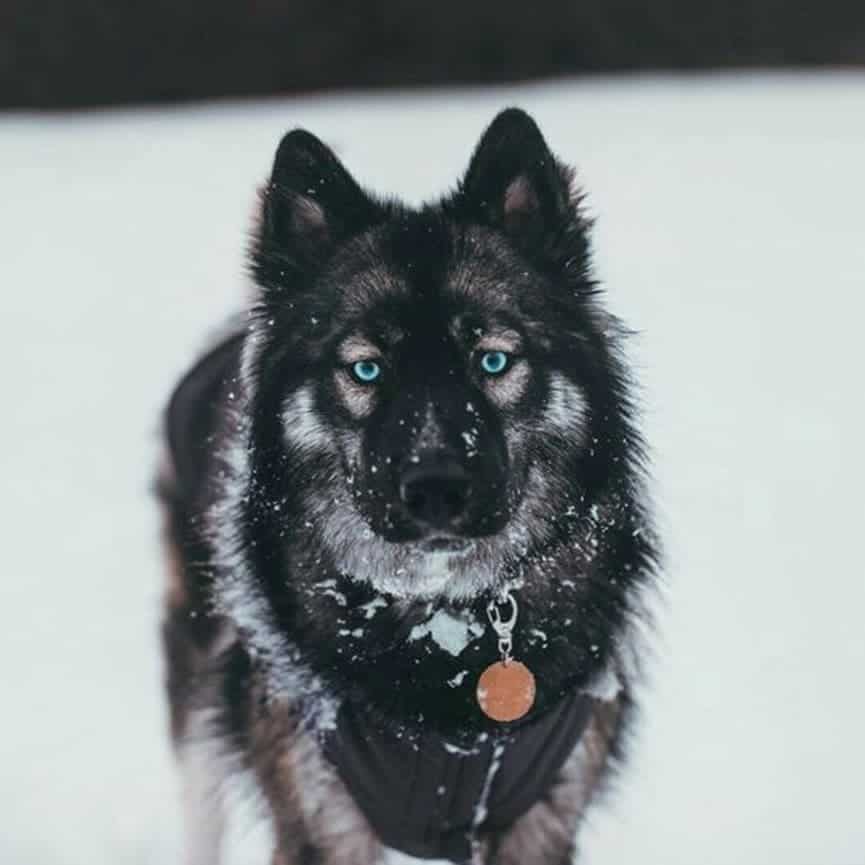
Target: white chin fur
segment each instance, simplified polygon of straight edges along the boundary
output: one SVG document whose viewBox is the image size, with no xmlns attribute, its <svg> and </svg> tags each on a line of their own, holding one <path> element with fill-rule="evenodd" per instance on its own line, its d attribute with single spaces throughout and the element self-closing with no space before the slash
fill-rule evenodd
<svg viewBox="0 0 865 865">
<path fill-rule="evenodd" d="M 501 556 L 494 553 L 494 544 L 485 538 L 473 541 L 467 549 L 459 551 L 428 551 L 417 544 L 388 542 L 372 531 L 346 495 L 327 502 L 313 500 L 309 502 L 326 548 L 333 557 L 334 563 L 341 572 L 370 585 L 379 592 L 406 599 L 427 599 L 442 598 L 457 601 L 473 598 L 496 582 L 500 569 Z"/>
<path fill-rule="evenodd" d="M 389 543 L 376 536 L 373 541 L 365 540 L 348 547 L 341 547 L 336 562 L 341 571 L 369 584 L 378 592 L 405 599 L 418 600 L 445 599 L 458 602 L 470 600 L 497 583 L 498 573 L 485 556 L 482 543 L 476 541 L 466 550 L 454 552 L 423 550 L 418 545 Z"/>
<path fill-rule="evenodd" d="M 477 573 L 466 573 L 464 560 L 472 557 L 471 552 L 439 552 L 419 551 L 415 554 L 409 553 L 406 558 L 410 564 L 410 570 L 402 574 L 390 573 L 386 570 L 368 574 L 366 578 L 377 591 L 398 597 L 416 599 L 430 599 L 444 596 L 455 600 L 472 597 L 488 586 L 489 582 Z"/>
</svg>

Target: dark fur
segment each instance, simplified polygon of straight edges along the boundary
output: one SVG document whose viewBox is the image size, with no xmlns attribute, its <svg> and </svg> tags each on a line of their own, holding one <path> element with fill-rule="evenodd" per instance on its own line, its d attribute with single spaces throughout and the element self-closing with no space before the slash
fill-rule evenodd
<svg viewBox="0 0 865 865">
<path fill-rule="evenodd" d="M 632 701 L 633 625 L 654 570 L 655 552 L 642 489 L 642 452 L 620 350 L 621 326 L 601 309 L 589 257 L 587 224 L 569 170 L 554 159 L 533 122 L 519 110 L 501 113 L 480 142 L 460 188 L 438 204 L 415 210 L 365 194 L 325 146 L 302 130 L 289 133 L 280 144 L 251 254 L 258 295 L 247 326 L 210 356 L 211 377 L 191 376 L 180 387 L 169 411 L 170 464 L 162 480 L 173 575 L 164 630 L 175 738 L 185 743 L 191 710 L 218 709 L 209 731 L 240 766 L 252 768 L 268 801 L 283 862 L 372 862 L 377 854 L 373 837 L 355 859 L 340 858 L 339 844 L 302 812 L 303 771 L 288 772 L 292 753 L 321 720 L 322 705 L 357 698 L 395 727 L 433 729 L 461 741 L 493 726 L 478 711 L 473 689 L 478 674 L 498 656 L 490 634 L 474 639 L 457 658 L 429 639 L 408 639 L 412 629 L 441 607 L 484 624 L 486 602 L 506 584 L 516 585 L 521 610 L 515 651 L 537 676 L 539 711 L 568 691 L 596 688 L 600 676 L 614 675 L 619 691 L 600 700 L 588 732 L 580 779 L 561 777 L 562 802 L 552 790 L 546 802 L 564 840 L 537 814 L 507 836 L 487 839 L 487 852 L 501 862 L 562 863 L 571 855 L 571 837 L 617 742 Z M 431 534 L 409 514 L 398 492 L 410 455 L 430 451 L 429 442 L 457 457 L 471 481 L 464 511 L 450 533 L 479 553 L 453 568 L 454 597 L 406 578 L 406 591 L 387 592 L 340 566 L 374 542 L 359 536 L 343 550 L 330 515 L 352 509 L 387 550 L 419 548 Z M 507 389 L 478 375 L 474 359 L 480 333 L 519 333 L 519 385 Z M 361 332 L 382 348 L 385 379 L 372 396 L 347 379 L 336 356 L 347 334 Z M 284 405 L 305 387 L 309 403 L 302 419 L 335 443 L 292 439 Z M 448 684 L 462 670 L 470 672 L 458 688 Z M 382 596 L 372 616 L 366 604 Z"/>
</svg>

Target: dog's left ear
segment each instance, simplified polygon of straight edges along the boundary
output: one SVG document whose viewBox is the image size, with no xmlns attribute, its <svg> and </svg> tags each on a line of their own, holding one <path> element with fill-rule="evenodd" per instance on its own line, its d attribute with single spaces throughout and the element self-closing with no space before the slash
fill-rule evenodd
<svg viewBox="0 0 865 865">
<path fill-rule="evenodd" d="M 568 219 L 570 212 L 568 172 L 554 158 L 534 120 L 525 111 L 510 107 L 498 114 L 482 136 L 473 155 L 459 192 L 463 212 L 470 219 L 502 230 L 520 245 L 529 246 L 541 241 L 547 233 L 554 231 Z"/>
</svg>

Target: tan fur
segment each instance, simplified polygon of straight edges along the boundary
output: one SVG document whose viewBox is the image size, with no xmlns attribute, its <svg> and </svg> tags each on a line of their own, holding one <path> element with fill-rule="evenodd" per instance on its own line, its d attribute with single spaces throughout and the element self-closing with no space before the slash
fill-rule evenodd
<svg viewBox="0 0 865 865">
<path fill-rule="evenodd" d="M 251 704 L 263 706 L 253 720 L 250 732 L 250 760 L 270 807 L 279 848 L 273 862 L 291 865 L 304 861 L 305 848 L 314 847 L 325 865 L 355 865 L 375 862 L 380 854 L 381 846 L 333 768 L 326 762 L 315 735 L 300 730 L 295 715 L 285 702 L 265 704 L 253 696 Z"/>
<path fill-rule="evenodd" d="M 504 374 L 494 377 L 487 377 L 483 384 L 491 400 L 502 409 L 514 404 L 522 398 L 528 386 L 531 374 L 531 370 L 527 361 L 519 358 Z"/>
<path fill-rule="evenodd" d="M 162 544 L 165 563 L 165 571 L 167 578 L 165 586 L 164 602 L 167 608 L 180 608 L 187 604 L 189 600 L 185 584 L 183 565 L 175 545 L 167 541 Z M 166 525 L 163 530 L 166 535 L 169 530 Z"/>
<path fill-rule="evenodd" d="M 165 564 L 165 574 L 167 578 L 165 586 L 164 603 L 169 609 L 183 607 L 189 600 L 186 584 L 185 571 L 181 554 L 172 537 L 171 515 L 169 509 L 164 508 L 162 512 L 162 523 L 161 532 L 162 548 Z M 160 487 L 167 489 L 174 485 L 174 472 L 169 459 L 165 457 L 159 470 L 158 475 Z"/>
<path fill-rule="evenodd" d="M 520 335 L 515 331 L 508 329 L 491 331 L 483 334 L 476 346 L 476 351 L 501 351 L 513 354 L 519 352 L 522 347 L 522 341 Z"/>
<path fill-rule="evenodd" d="M 357 383 L 347 371 L 340 369 L 333 374 L 339 396 L 346 407 L 355 418 L 363 418 L 371 414 L 376 402 L 375 388 L 370 386 Z"/>
<path fill-rule="evenodd" d="M 338 351 L 340 358 L 344 363 L 348 364 L 363 360 L 376 359 L 382 355 L 381 349 L 368 339 L 359 334 L 355 334 L 347 337 L 340 345 Z"/>
</svg>

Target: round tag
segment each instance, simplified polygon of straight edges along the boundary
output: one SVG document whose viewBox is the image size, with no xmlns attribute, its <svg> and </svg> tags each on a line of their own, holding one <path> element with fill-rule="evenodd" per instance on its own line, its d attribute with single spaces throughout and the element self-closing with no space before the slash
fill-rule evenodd
<svg viewBox="0 0 865 865">
<path fill-rule="evenodd" d="M 495 721 L 506 722 L 518 720 L 529 712 L 534 702 L 536 690 L 534 676 L 524 664 L 514 660 L 510 660 L 505 663 L 500 661 L 489 666 L 479 678 L 476 692 L 478 703 L 483 713 Z"/>
</svg>

